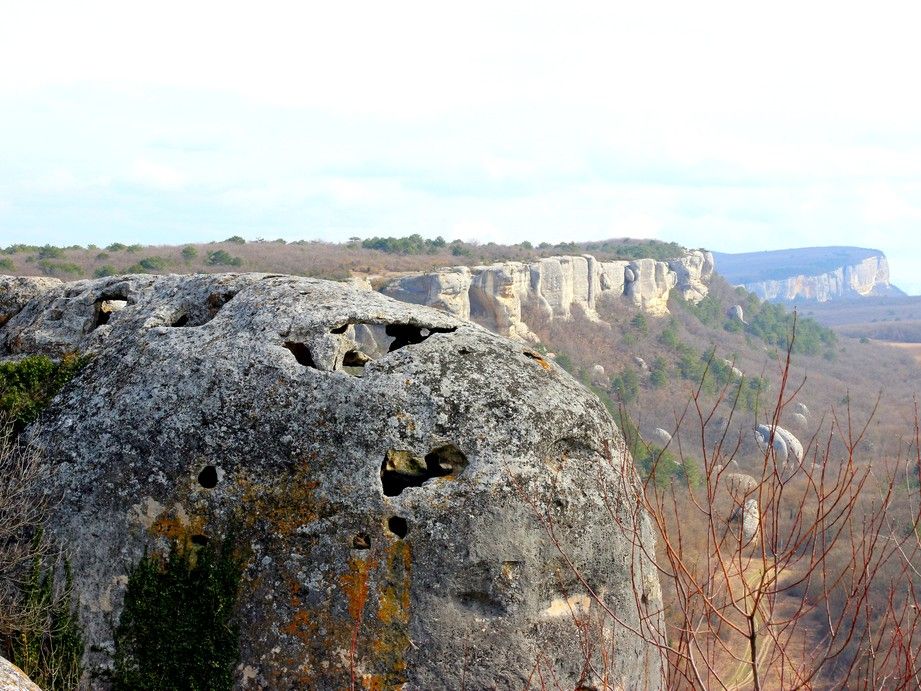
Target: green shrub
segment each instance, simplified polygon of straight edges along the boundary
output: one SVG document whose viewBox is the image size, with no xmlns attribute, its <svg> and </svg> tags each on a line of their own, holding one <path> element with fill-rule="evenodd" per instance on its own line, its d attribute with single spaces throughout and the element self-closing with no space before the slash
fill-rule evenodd
<svg viewBox="0 0 921 691">
<path fill-rule="evenodd" d="M 112 275 L 116 275 L 118 271 L 116 267 L 110 264 L 106 264 L 101 266 L 94 270 L 94 277 L 100 278 Z"/>
<path fill-rule="evenodd" d="M 116 252 L 125 250 L 128 247 L 124 244 L 116 242 L 109 245 L 106 249 L 110 252 Z"/>
<path fill-rule="evenodd" d="M 125 248 L 128 253 L 135 253 L 139 252 L 143 250 L 143 246 L 139 244 L 132 244 Z"/>
<path fill-rule="evenodd" d="M 95 260 L 98 261 L 102 261 L 106 260 L 110 258 L 110 254 L 106 252 L 100 252 L 95 256 Z"/>
<path fill-rule="evenodd" d="M 10 660 L 22 669 L 34 682 L 47 691 L 70 691 L 77 688 L 82 672 L 81 660 L 84 652 L 84 643 L 82 631 L 73 601 L 72 574 L 69 562 L 64 563 L 65 586 L 60 593 L 56 587 L 53 567 L 44 569 L 41 559 L 36 557 L 27 582 L 23 585 L 25 605 L 24 611 L 28 612 L 27 620 L 10 642 Z M 40 541 L 42 533 L 40 529 L 35 539 Z"/>
<path fill-rule="evenodd" d="M 46 275 L 57 276 L 61 276 L 78 275 L 82 273 L 81 267 L 74 263 L 70 262 L 53 262 L 47 259 L 42 259 L 37 262 L 39 267 Z"/>
<path fill-rule="evenodd" d="M 217 266 L 215 265 L 238 266 L 242 265 L 242 259 L 230 254 L 224 250 L 218 250 L 213 252 L 209 252 L 207 261 L 208 265 Z"/>
<path fill-rule="evenodd" d="M 611 387 L 620 402 L 627 404 L 636 400 L 639 393 L 639 378 L 635 370 L 631 368 L 627 368 L 619 373 L 612 381 Z"/>
<path fill-rule="evenodd" d="M 648 335 L 648 321 L 644 313 L 639 312 L 632 318 L 630 323 L 633 328 L 643 335 Z"/>
<path fill-rule="evenodd" d="M 400 238 L 390 237 L 374 237 L 363 241 L 361 246 L 367 249 L 374 249 L 393 254 L 415 255 L 424 254 L 432 254 L 447 245 L 446 241 L 440 236 L 432 240 L 425 238 L 418 234 L 414 234 L 409 236 Z"/>
<path fill-rule="evenodd" d="M 224 242 L 236 244 L 240 244 L 241 245 L 246 243 L 246 240 L 242 237 L 238 235 L 234 235 L 226 239 Z"/>
<path fill-rule="evenodd" d="M 147 257 L 142 259 L 137 263 L 143 270 L 153 272 L 161 270 L 167 267 L 168 261 L 161 257 Z"/>
<path fill-rule="evenodd" d="M 72 354 L 66 356 L 59 362 L 55 362 L 48 357 L 41 355 L 31 356 L 15 361 L 0 362 L 0 417 L 12 421 L 17 432 L 39 416 L 41 411 L 61 389 L 87 362 L 86 358 Z"/>
<path fill-rule="evenodd" d="M 679 344 L 679 340 L 677 322 L 673 316 L 663 329 L 657 340 L 664 346 L 675 349 Z"/>
<path fill-rule="evenodd" d="M 661 356 L 657 356 L 652 363 L 650 374 L 650 384 L 655 388 L 660 388 L 665 386 L 668 382 L 668 364 Z"/>
<path fill-rule="evenodd" d="M 194 260 L 198 255 L 198 250 L 193 246 L 187 246 L 182 249 L 181 254 L 184 261 L 188 262 Z"/>
<path fill-rule="evenodd" d="M 39 259 L 54 259 L 62 257 L 65 251 L 62 248 L 47 244 L 40 248 L 37 255 Z"/>
<path fill-rule="evenodd" d="M 232 688 L 234 670 L 239 660 L 239 627 L 233 618 L 242 574 L 242 563 L 235 553 L 234 534 L 232 529 L 217 548 L 213 540 L 202 547 L 182 547 L 174 544 L 165 560 L 145 554 L 129 575 L 122 614 L 115 632 L 115 666 L 113 676 L 113 688 L 117 691 L 138 691 L 182 688 L 199 691 L 213 691 Z"/>
<path fill-rule="evenodd" d="M 0 270 L 7 270 L 12 271 L 14 267 L 13 260 L 6 258 L 2 258 L 0 261 Z"/>
</svg>

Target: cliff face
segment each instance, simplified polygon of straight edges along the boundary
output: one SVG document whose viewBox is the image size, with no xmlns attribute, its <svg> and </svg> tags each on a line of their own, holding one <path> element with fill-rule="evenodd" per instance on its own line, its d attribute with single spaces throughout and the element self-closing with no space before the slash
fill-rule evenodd
<svg viewBox="0 0 921 691">
<path fill-rule="evenodd" d="M 662 599 L 653 563 L 654 541 L 646 516 L 635 522 L 635 475 L 620 434 L 603 405 L 558 366 L 523 346 L 437 310 L 402 303 L 344 284 L 287 275 L 129 276 L 23 288 L 0 331 L 0 357 L 80 351 L 91 359 L 25 434 L 42 448 L 48 463 L 47 489 L 59 498 L 50 526 L 69 551 L 92 670 L 108 664 L 128 574 L 144 552 L 163 553 L 172 539 L 192 545 L 219 539 L 234 518 L 247 570 L 238 612 L 242 647 L 235 688 L 524 688 L 537 666 L 563 687 L 660 687 L 660 653 L 638 633 L 661 622 Z M 474 273 L 445 271 L 434 295 L 451 309 L 464 310 L 474 284 L 496 304 L 539 289 L 549 310 L 564 310 L 593 298 L 595 287 L 572 284 L 571 275 L 589 273 L 587 258 L 536 267 L 497 267 Z"/>
<path fill-rule="evenodd" d="M 798 250 L 730 255 L 718 255 L 720 271 L 730 282 L 742 285 L 761 299 L 786 302 L 800 300 L 823 302 L 839 299 L 857 298 L 870 295 L 898 294 L 902 292 L 890 284 L 889 267 L 886 257 L 879 251 L 857 248 L 805 248 Z"/>
<path fill-rule="evenodd" d="M 500 334 L 523 340 L 537 340 L 528 324 L 528 317 L 544 320 L 568 318 L 576 309 L 590 318 L 597 318 L 596 307 L 600 299 L 615 299 L 656 316 L 667 314 L 667 303 L 670 291 L 677 288 L 685 299 L 697 302 L 707 294 L 706 282 L 713 273 L 714 263 L 711 253 L 693 250 L 687 256 L 667 261 L 644 259 L 629 261 L 599 261 L 591 255 L 544 258 L 531 263 L 508 262 L 470 268 L 453 267 L 426 273 L 403 276 L 392 281 L 382 289 L 382 293 L 402 301 L 436 307 L 463 319 L 471 319 Z"/>
</svg>

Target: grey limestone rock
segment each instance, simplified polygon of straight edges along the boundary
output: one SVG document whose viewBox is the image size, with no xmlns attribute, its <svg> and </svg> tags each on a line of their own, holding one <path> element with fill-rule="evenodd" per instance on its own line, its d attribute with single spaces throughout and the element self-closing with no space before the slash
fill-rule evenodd
<svg viewBox="0 0 921 691">
<path fill-rule="evenodd" d="M 601 685 L 657 688 L 662 684 L 659 652 L 634 630 L 658 636 L 662 604 L 656 571 L 646 555 L 655 553 L 651 526 L 644 515 L 634 530 L 636 476 L 617 429 L 602 404 L 555 364 L 523 346 L 444 313 L 341 284 L 282 275 L 126 276 L 58 285 L 38 295 L 0 329 L 0 354 L 86 352 L 93 358 L 25 434 L 46 450 L 49 491 L 60 495 L 52 530 L 69 546 L 92 670 L 106 668 L 128 573 L 145 551 L 164 551 L 171 539 L 191 544 L 220 539 L 232 518 L 237 520 L 247 562 L 239 613 L 242 635 L 238 688 L 344 688 L 354 672 L 361 687 L 523 689 L 537 664 L 563 687 Z M 606 616 L 586 585 L 618 615 L 619 623 Z M 585 661 L 580 641 L 592 636 L 591 660 Z M 590 632 L 576 626 L 574 613 L 589 623 Z"/>
<path fill-rule="evenodd" d="M 21 311 L 28 302 L 42 293 L 61 284 L 60 280 L 54 278 L 19 276 L 0 276 L 0 327 Z"/>
<path fill-rule="evenodd" d="M 40 687 L 31 681 L 27 675 L 18 667 L 2 657 L 0 657 L 0 691 L 41 691 Z"/>
</svg>

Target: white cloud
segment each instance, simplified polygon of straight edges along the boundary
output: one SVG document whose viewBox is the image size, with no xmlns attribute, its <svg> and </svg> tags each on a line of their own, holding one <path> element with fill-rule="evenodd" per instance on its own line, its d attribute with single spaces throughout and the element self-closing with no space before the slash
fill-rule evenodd
<svg viewBox="0 0 921 691">
<path fill-rule="evenodd" d="M 128 179 L 142 185 L 162 189 L 173 190 L 181 187 L 185 184 L 187 179 L 185 174 L 174 167 L 144 159 L 138 159 L 133 163 Z"/>
</svg>

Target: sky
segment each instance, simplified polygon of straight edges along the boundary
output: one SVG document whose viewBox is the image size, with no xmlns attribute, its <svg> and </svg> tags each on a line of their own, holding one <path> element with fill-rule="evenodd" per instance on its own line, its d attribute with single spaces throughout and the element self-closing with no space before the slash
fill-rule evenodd
<svg viewBox="0 0 921 691">
<path fill-rule="evenodd" d="M 180 243 L 229 237 L 343 240 L 356 236 L 419 234 L 485 242 L 553 242 L 621 237 L 656 238 L 730 253 L 824 244 L 881 248 L 890 258 L 893 282 L 913 294 L 921 293 L 921 117 L 919 3 L 567 2 L 351 2 L 47 2 L 0 4 L 0 244 Z"/>
</svg>

